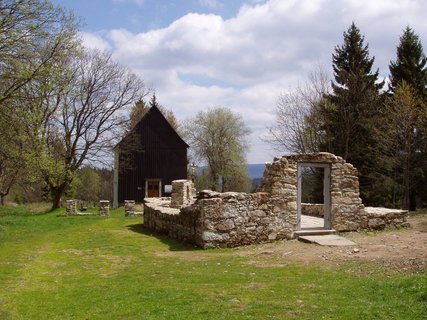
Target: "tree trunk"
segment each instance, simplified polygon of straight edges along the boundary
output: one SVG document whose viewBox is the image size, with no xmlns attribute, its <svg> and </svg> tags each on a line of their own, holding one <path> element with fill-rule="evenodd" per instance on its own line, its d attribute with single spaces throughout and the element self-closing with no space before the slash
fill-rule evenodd
<svg viewBox="0 0 427 320">
<path fill-rule="evenodd" d="M 4 206 L 4 195 L 0 195 L 0 205 L 3 206 Z"/>
<path fill-rule="evenodd" d="M 53 196 L 52 205 L 52 211 L 61 207 L 61 199 L 63 195 L 68 184 L 69 183 L 64 182 L 59 186 L 52 189 Z"/>
<path fill-rule="evenodd" d="M 416 209 L 416 193 L 414 189 L 415 188 L 410 188 L 409 201 L 409 211 L 415 211 Z"/>
</svg>

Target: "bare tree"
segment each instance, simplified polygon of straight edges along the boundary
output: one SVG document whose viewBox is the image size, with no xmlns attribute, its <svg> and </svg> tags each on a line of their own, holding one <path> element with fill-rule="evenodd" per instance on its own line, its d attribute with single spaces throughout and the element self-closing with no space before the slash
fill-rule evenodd
<svg viewBox="0 0 427 320">
<path fill-rule="evenodd" d="M 329 79 L 325 71 L 320 67 L 309 75 L 309 79 L 304 86 L 298 86 L 295 91 L 280 95 L 276 107 L 276 120 L 273 126 L 268 127 L 269 137 L 265 140 L 278 150 L 287 152 L 298 153 L 317 152 L 322 138 L 321 121 L 318 110 L 320 104 L 324 102 L 324 96 L 329 90 Z"/>
<path fill-rule="evenodd" d="M 251 132 L 244 123 L 240 115 L 234 113 L 230 110 L 226 108 L 216 108 L 205 111 L 200 111 L 194 118 L 187 121 L 185 135 L 190 143 L 190 147 L 194 154 L 194 158 L 207 163 L 208 175 L 212 190 L 219 190 L 219 178 L 223 178 L 222 188 L 228 184 L 225 182 L 239 171 L 234 169 L 245 163 L 245 154 L 247 147 L 246 136 Z"/>
<path fill-rule="evenodd" d="M 122 134 L 125 122 L 128 121 L 126 110 L 146 94 L 143 81 L 134 74 L 111 59 L 111 55 L 97 51 L 87 51 L 76 57 L 69 68 L 73 75 L 70 85 L 60 98 L 60 105 L 55 118 L 50 124 L 47 140 L 47 151 L 50 157 L 57 166 L 50 164 L 44 171 L 44 176 L 53 194 L 53 208 L 60 207 L 60 199 L 71 182 L 75 171 L 85 162 L 104 162 L 110 154 L 111 147 L 115 145 Z M 59 170 L 52 170 L 52 167 Z"/>
</svg>

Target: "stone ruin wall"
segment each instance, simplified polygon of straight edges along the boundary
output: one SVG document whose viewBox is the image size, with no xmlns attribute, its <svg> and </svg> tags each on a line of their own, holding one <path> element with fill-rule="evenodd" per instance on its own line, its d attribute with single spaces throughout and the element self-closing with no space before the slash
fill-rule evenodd
<svg viewBox="0 0 427 320">
<path fill-rule="evenodd" d="M 170 237 L 181 241 L 199 244 L 197 240 L 199 236 L 201 228 L 201 221 L 198 210 L 187 210 L 187 208 L 178 209 L 170 207 L 170 198 L 146 198 L 144 205 L 144 227 L 157 232 L 168 235 Z"/>
<path fill-rule="evenodd" d="M 365 210 L 367 214 L 368 218 L 368 222 L 367 229 L 374 230 L 381 230 L 387 227 L 392 227 L 396 228 L 405 227 L 409 227 L 410 225 L 408 221 L 409 213 L 407 210 L 393 209 L 382 208 L 370 207 L 366 207 Z"/>
<path fill-rule="evenodd" d="M 98 213 L 92 213 L 86 212 L 84 213 L 78 212 L 77 208 L 77 204 L 78 200 L 72 199 L 68 199 L 70 200 L 66 200 L 66 206 L 65 215 L 68 216 L 84 216 L 97 215 L 107 217 L 109 216 L 109 201 L 107 200 L 100 200 L 99 203 L 99 208 Z"/>
<path fill-rule="evenodd" d="M 365 209 L 359 195 L 359 183 L 356 169 L 341 158 L 328 153 L 288 156 L 277 158 L 271 163 L 266 165 L 262 184 L 258 193 L 249 194 L 232 192 L 222 193 L 210 191 L 201 191 L 196 199 L 188 197 L 187 188 L 191 181 L 185 180 L 175 181 L 175 200 L 171 202 L 171 198 L 147 198 L 144 207 L 144 226 L 152 230 L 169 235 L 172 238 L 193 243 L 203 248 L 218 247 L 232 247 L 249 244 L 254 244 L 285 239 L 290 239 L 297 228 L 297 173 L 298 163 L 326 163 L 331 165 L 331 222 L 332 228 L 338 231 L 351 231 L 363 229 L 379 229 L 389 226 L 399 227 L 408 225 L 407 220 L 408 212 L 401 210 L 390 211 Z"/>
<path fill-rule="evenodd" d="M 191 180 L 173 180 L 172 183 L 171 206 L 171 207 L 180 209 L 179 208 L 190 205 L 193 201 L 193 199 L 196 195 L 196 191 L 193 184 Z"/>
<path fill-rule="evenodd" d="M 279 158 L 275 158 L 273 162 L 266 165 L 262 183 L 260 187 L 261 191 L 268 192 L 282 210 L 290 211 L 290 215 L 297 216 L 297 207 L 298 163 L 308 163 L 331 164 L 331 227 L 338 231 L 348 231 L 362 229 L 367 227 L 367 216 L 359 192 L 358 172 L 351 164 L 347 163 L 341 158 L 329 153 L 318 153 L 313 154 L 286 156 Z M 283 198 L 292 199 L 292 202 L 283 203 Z"/>
<path fill-rule="evenodd" d="M 251 194 L 232 192 L 220 193 L 207 190 L 199 193 L 198 198 L 190 205 L 181 209 L 171 208 L 169 200 L 149 198 L 144 206 L 144 226 L 160 233 L 164 233 L 173 238 L 193 243 L 203 248 L 220 247 L 232 247 L 292 238 L 291 237 L 296 225 L 296 219 L 290 219 L 273 204 L 266 193 L 255 193 Z"/>
<path fill-rule="evenodd" d="M 233 192 L 221 193 L 209 191 L 202 191 L 193 207 L 200 213 L 199 214 L 202 229 L 198 239 L 198 245 L 205 247 L 230 247 L 275 241 L 275 240 L 290 239 L 295 228 L 296 224 L 296 220 L 288 216 L 286 212 L 281 211 L 271 200 L 267 193 L 254 193 L 250 194 Z"/>
</svg>

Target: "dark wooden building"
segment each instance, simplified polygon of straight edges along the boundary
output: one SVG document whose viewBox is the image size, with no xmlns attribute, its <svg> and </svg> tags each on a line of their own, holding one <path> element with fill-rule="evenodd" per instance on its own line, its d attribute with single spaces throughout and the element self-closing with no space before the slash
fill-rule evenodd
<svg viewBox="0 0 427 320">
<path fill-rule="evenodd" d="M 134 200 L 141 203 L 145 197 L 155 197 L 170 196 L 171 190 L 171 182 L 174 180 L 187 178 L 187 150 L 188 146 L 172 127 L 160 111 L 156 106 L 152 106 L 130 132 L 114 148 L 115 156 L 114 199 L 113 207 L 116 207 L 125 200 Z"/>
</svg>

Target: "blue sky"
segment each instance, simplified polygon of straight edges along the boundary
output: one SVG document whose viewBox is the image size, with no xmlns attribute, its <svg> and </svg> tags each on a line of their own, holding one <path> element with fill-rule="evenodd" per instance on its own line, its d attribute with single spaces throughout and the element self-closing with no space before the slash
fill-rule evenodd
<svg viewBox="0 0 427 320">
<path fill-rule="evenodd" d="M 85 21 L 80 34 L 86 46 L 111 51 L 114 59 L 130 68 L 144 79 L 147 86 L 155 91 L 159 102 L 174 113 L 179 120 L 184 120 L 207 108 L 214 107 L 228 107 L 241 115 L 253 134 L 249 137 L 250 147 L 247 158 L 249 163 L 260 163 L 268 161 L 285 152 L 271 149 L 263 140 L 268 134 L 267 127 L 274 123 L 276 105 L 280 95 L 288 92 L 305 83 L 310 73 L 320 66 L 331 76 L 331 57 L 335 47 L 342 44 L 342 36 L 353 20 L 364 35 L 370 51 L 370 55 L 375 57 L 374 68 L 379 68 L 381 78 L 387 79 L 389 62 L 396 59 L 396 48 L 403 29 L 409 24 L 420 37 L 425 49 L 427 45 L 427 1 L 423 0 L 199 0 L 54 0 L 53 2 L 72 10 Z"/>
<path fill-rule="evenodd" d="M 95 32 L 101 30 L 124 28 L 132 32 L 144 32 L 152 29 L 165 28 L 171 23 L 189 12 L 204 14 L 217 14 L 226 19 L 230 18 L 237 13 L 242 4 L 249 1 L 239 0 L 234 0 L 223 2 L 212 0 L 182 0 L 178 1 L 170 0 L 85 0 L 53 0 L 54 3 L 58 4 L 74 11 L 78 16 L 83 18 L 86 23 L 83 29 L 88 32 Z"/>
</svg>

